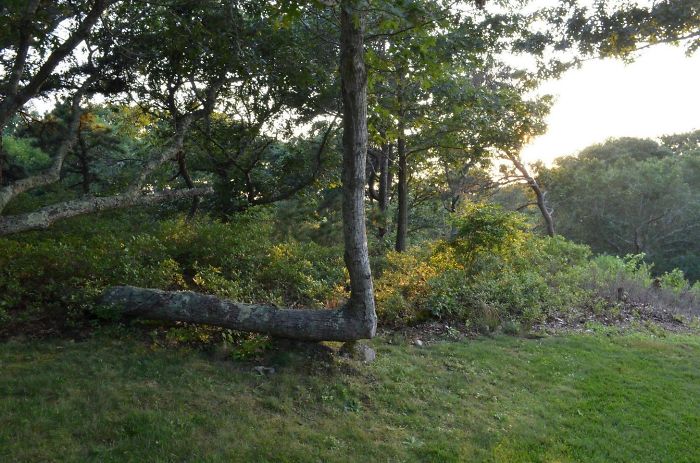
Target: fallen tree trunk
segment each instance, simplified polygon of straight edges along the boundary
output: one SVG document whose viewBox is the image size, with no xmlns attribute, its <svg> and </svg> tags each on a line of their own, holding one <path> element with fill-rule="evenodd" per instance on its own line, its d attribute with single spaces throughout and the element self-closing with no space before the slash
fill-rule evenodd
<svg viewBox="0 0 700 463">
<path fill-rule="evenodd" d="M 373 337 L 373 325 L 347 309 L 326 310 L 298 309 L 280 309 L 270 305 L 245 304 L 218 298 L 214 296 L 187 291 L 165 291 L 127 286 L 111 287 L 103 297 L 103 303 L 118 307 L 123 315 L 147 319 L 177 321 L 218 326 L 243 331 L 265 333 L 280 337 L 314 341 L 326 340 L 339 341 L 346 341 Z"/>
</svg>

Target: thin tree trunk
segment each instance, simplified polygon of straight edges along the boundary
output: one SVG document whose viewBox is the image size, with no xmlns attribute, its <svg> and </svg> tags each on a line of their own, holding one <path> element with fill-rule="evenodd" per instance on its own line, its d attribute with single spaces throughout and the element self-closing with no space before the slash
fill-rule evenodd
<svg viewBox="0 0 700 463">
<path fill-rule="evenodd" d="M 183 178 L 188 188 L 191 189 L 195 188 L 195 185 L 189 173 L 189 169 L 188 169 L 184 151 L 180 150 L 177 155 L 177 159 L 179 171 L 180 176 Z M 201 200 L 201 196 L 197 196 L 193 198 L 192 204 L 188 213 L 187 218 L 188 221 L 192 220 L 196 214 Z"/>
<path fill-rule="evenodd" d="M 362 3 L 356 0 L 342 0 L 341 5 L 341 55 L 340 72 L 342 85 L 344 130 L 343 139 L 343 228 L 345 251 L 344 255 L 350 278 L 351 296 L 344 308 L 333 310 L 291 310 L 262 305 L 248 305 L 190 292 L 172 292 L 130 287 L 114 287 L 105 293 L 104 302 L 118 306 L 124 313 L 144 318 L 181 321 L 216 325 L 239 330 L 268 333 L 278 336 L 310 340 L 332 340 L 347 341 L 374 337 L 376 330 L 376 317 L 366 235 L 364 196 L 366 181 L 367 122 L 366 118 L 367 104 L 363 35 L 363 15 L 358 6 Z"/>
<path fill-rule="evenodd" d="M 387 214 L 389 203 L 390 178 L 389 171 L 389 160 L 391 153 L 391 144 L 385 143 L 382 147 L 379 162 L 379 197 L 378 201 L 379 209 L 381 214 L 380 223 L 378 230 L 379 237 L 382 238 L 387 234 Z"/>
<path fill-rule="evenodd" d="M 89 162 L 89 157 L 87 145 L 82 132 L 82 127 L 79 127 L 78 132 L 78 142 L 79 150 L 78 159 L 80 166 L 80 170 L 82 178 L 82 182 L 81 182 L 83 193 L 86 195 L 90 193 L 91 180 L 91 176 Z"/>
<path fill-rule="evenodd" d="M 535 181 L 535 186 L 531 185 L 531 187 L 535 193 L 537 197 L 537 201 L 538 207 L 542 215 L 545 222 L 547 233 L 550 237 L 555 236 L 555 231 L 553 218 L 550 212 L 546 206 L 546 204 L 544 196 L 544 192 L 540 188 Z"/>
<path fill-rule="evenodd" d="M 510 159 L 526 181 L 536 197 L 537 205 L 545 222 L 547 234 L 551 237 L 555 236 L 555 230 L 554 221 L 551 213 L 546 204 L 545 194 L 536 179 L 532 177 L 527 169 L 517 156 L 511 156 Z"/>
<path fill-rule="evenodd" d="M 2 187 L 4 180 L 4 169 L 10 166 L 8 162 L 6 154 L 5 153 L 2 132 L 0 128 L 0 187 Z"/>
<path fill-rule="evenodd" d="M 397 70 L 397 87 L 398 125 L 397 153 L 398 157 L 398 183 L 397 187 L 398 199 L 397 224 L 395 247 L 396 252 L 404 252 L 407 247 L 408 221 L 408 173 L 406 147 L 405 132 L 405 120 L 404 95 L 403 80 L 405 71 L 402 67 Z"/>
<path fill-rule="evenodd" d="M 403 123 L 400 121 L 399 130 L 399 138 L 397 143 L 398 159 L 398 203 L 397 226 L 395 250 L 399 252 L 404 252 L 407 247 L 408 221 L 408 177 L 407 158 L 405 146 L 405 139 L 403 135 Z"/>
</svg>

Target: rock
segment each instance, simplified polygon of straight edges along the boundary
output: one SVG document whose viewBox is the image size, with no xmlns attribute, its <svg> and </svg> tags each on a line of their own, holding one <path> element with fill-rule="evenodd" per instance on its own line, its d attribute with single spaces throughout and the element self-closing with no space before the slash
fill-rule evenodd
<svg viewBox="0 0 700 463">
<path fill-rule="evenodd" d="M 414 342 L 414 345 L 418 347 L 423 347 L 424 344 L 422 340 L 418 339 L 417 338 Z"/>
<path fill-rule="evenodd" d="M 349 358 L 360 361 L 364 363 L 372 363 L 376 358 L 376 352 L 366 344 L 358 342 L 347 342 L 340 348 L 340 355 Z"/>
<path fill-rule="evenodd" d="M 275 373 L 276 371 L 274 367 L 258 366 L 256 366 L 252 369 L 261 375 L 271 375 Z"/>
</svg>

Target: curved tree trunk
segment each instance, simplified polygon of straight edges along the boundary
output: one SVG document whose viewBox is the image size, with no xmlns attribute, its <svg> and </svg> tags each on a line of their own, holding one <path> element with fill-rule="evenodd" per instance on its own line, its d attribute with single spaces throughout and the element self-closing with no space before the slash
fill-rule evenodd
<svg viewBox="0 0 700 463">
<path fill-rule="evenodd" d="M 520 159 L 516 156 L 511 156 L 510 159 L 516 168 L 524 178 L 535 195 L 537 204 L 545 223 L 547 234 L 551 237 L 555 236 L 555 230 L 554 221 L 551 212 L 547 207 L 544 192 L 534 177 L 532 177 L 527 169 Z"/>
<path fill-rule="evenodd" d="M 342 0 L 341 5 L 341 57 L 340 68 L 343 102 L 343 230 L 345 250 L 344 257 L 350 275 L 351 297 L 343 308 L 335 310 L 301 310 L 279 309 L 271 306 L 242 304 L 192 292 L 173 292 L 131 287 L 114 287 L 105 292 L 104 302 L 118 306 L 126 314 L 143 318 L 180 321 L 216 325 L 238 330 L 267 333 L 278 336 L 308 340 L 332 340 L 347 341 L 374 337 L 376 330 L 376 315 L 366 236 L 365 211 L 366 158 L 367 142 L 367 79 L 364 60 L 363 19 L 358 0 Z"/>
</svg>

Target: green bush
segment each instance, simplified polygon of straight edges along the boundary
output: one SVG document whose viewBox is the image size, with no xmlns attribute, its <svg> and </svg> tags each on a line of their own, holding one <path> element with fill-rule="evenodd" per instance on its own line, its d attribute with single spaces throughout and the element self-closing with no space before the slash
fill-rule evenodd
<svg viewBox="0 0 700 463">
<path fill-rule="evenodd" d="M 526 326 L 544 319 L 549 315 L 569 311 L 573 308 L 593 308 L 617 299 L 619 287 L 634 293 L 634 300 L 646 302 L 640 295 L 652 292 L 653 279 L 650 265 L 646 264 L 643 255 L 629 255 L 623 258 L 605 255 L 593 257 L 588 246 L 573 243 L 561 237 L 538 237 L 527 231 L 518 216 L 490 205 L 472 205 L 452 221 L 456 231 L 453 239 L 411 249 L 403 254 L 388 253 L 384 271 L 377 280 L 377 304 L 380 317 L 386 320 L 407 322 L 428 316 L 436 318 L 455 318 L 483 325 L 484 313 L 492 310 L 502 322 L 516 320 Z M 654 298 L 655 303 L 686 305 L 699 299 L 692 291 L 700 292 L 700 287 L 691 290 L 681 271 L 673 271 L 658 277 L 662 287 L 674 292 L 678 297 Z"/>
<path fill-rule="evenodd" d="M 672 271 L 666 272 L 659 277 L 661 287 L 669 290 L 675 293 L 680 293 L 685 290 L 689 289 L 689 285 L 686 279 L 683 271 L 679 269 L 673 269 Z"/>
<path fill-rule="evenodd" d="M 202 217 L 193 224 L 178 220 L 153 221 L 125 226 L 118 214 L 81 219 L 49 233 L 27 233 L 0 240 L 0 321 L 29 321 L 47 318 L 60 321 L 76 322 L 102 313 L 98 301 L 105 288 L 112 285 L 129 285 L 174 290 L 193 290 L 247 302 L 265 301 L 292 306 L 316 306 L 337 304 L 344 297 L 345 277 L 341 249 L 291 241 L 273 243 L 271 222 L 263 210 L 240 215 L 235 222 L 223 223 Z"/>
<path fill-rule="evenodd" d="M 453 218 L 454 236 L 450 241 L 437 242 L 433 246 L 413 249 L 403 255 L 388 254 L 388 268 L 377 281 L 377 297 L 380 316 L 391 319 L 412 319 L 427 315 L 438 318 L 454 318 L 476 321 L 484 318 L 484 308 L 493 309 L 500 320 L 520 319 L 528 325 L 542 319 L 550 312 L 564 309 L 588 298 L 590 293 L 580 287 L 585 267 L 589 262 L 590 250 L 586 247 L 569 242 L 562 238 L 541 238 L 529 233 L 518 215 L 491 205 L 470 205 L 459 215 Z"/>
<path fill-rule="evenodd" d="M 0 240 L 0 324 L 46 319 L 79 323 L 91 317 L 104 318 L 111 314 L 99 306 L 99 297 L 109 285 L 129 285 L 175 290 L 193 290 L 245 302 L 269 302 L 283 306 L 338 307 L 347 297 L 347 278 L 340 246 L 323 246 L 311 241 L 277 240 L 271 212 L 263 207 L 238 215 L 229 224 L 203 217 L 189 223 L 182 220 L 161 220 L 146 213 L 134 217 L 113 213 L 67 221 L 48 232 L 27 233 Z M 517 215 L 489 205 L 471 205 L 453 220 L 455 233 L 451 240 L 428 243 L 402 253 L 390 252 L 375 257 L 373 265 L 378 313 L 382 322 L 398 324 L 429 318 L 459 319 L 491 332 L 500 322 L 515 321 L 526 327 L 552 314 L 578 308 L 608 307 L 622 288 L 630 300 L 670 306 L 696 307 L 700 297 L 700 283 L 690 287 L 680 270 L 664 273 L 655 281 L 643 255 L 631 255 L 621 258 L 606 255 L 593 257 L 589 248 L 560 238 L 539 237 L 527 231 Z"/>
</svg>

